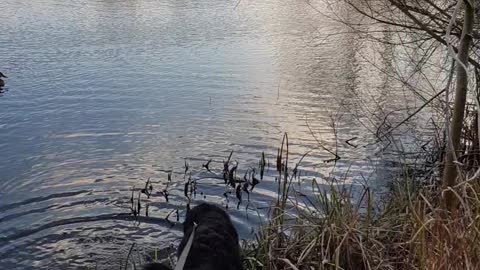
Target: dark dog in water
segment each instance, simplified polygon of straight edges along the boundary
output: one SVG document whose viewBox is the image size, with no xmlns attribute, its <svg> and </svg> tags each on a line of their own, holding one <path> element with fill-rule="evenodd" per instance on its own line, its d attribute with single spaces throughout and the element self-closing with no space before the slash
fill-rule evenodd
<svg viewBox="0 0 480 270">
<path fill-rule="evenodd" d="M 184 235 L 179 247 L 177 255 L 180 257 L 189 240 L 191 233 L 195 230 L 192 244 L 185 262 L 183 270 L 243 270 L 241 258 L 238 235 L 227 213 L 222 209 L 213 205 L 204 203 L 195 207 L 189 211 L 183 226 Z M 150 264 L 144 270 L 163 270 L 168 269 L 166 266 L 158 264 Z"/>
</svg>

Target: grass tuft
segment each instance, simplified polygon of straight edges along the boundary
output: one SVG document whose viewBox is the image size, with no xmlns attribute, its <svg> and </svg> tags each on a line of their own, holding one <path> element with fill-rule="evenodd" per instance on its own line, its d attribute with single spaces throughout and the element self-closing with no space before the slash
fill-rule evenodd
<svg viewBox="0 0 480 270">
<path fill-rule="evenodd" d="M 348 190 L 331 184 L 329 191 L 318 192 L 313 206 L 305 207 L 291 203 L 288 209 L 279 207 L 285 206 L 276 202 L 271 221 L 258 232 L 256 241 L 244 245 L 246 269 L 257 269 L 261 268 L 274 269 L 480 269 L 480 192 L 479 183 L 471 181 L 458 186 L 455 191 L 460 201 L 459 209 L 454 213 L 448 213 L 441 204 L 442 192 L 424 187 L 414 192 L 399 184 L 392 190 L 388 200 L 374 210 L 373 202 L 377 203 L 369 189 L 365 187 L 359 199 L 352 204 Z M 288 217 L 290 222 L 279 223 Z M 296 217 L 291 219 L 292 214 Z"/>
</svg>

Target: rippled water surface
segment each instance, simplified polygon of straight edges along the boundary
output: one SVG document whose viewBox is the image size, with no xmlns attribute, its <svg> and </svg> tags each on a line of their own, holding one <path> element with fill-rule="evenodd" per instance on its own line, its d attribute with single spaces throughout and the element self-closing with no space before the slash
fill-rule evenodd
<svg viewBox="0 0 480 270">
<path fill-rule="evenodd" d="M 119 268 L 132 243 L 162 249 L 178 242 L 180 232 L 177 226 L 172 227 L 163 219 L 173 211 L 169 219 L 173 222 L 184 217 L 186 199 L 183 193 L 183 172 L 186 159 L 194 177 L 209 176 L 201 165 L 211 158 L 213 171 L 219 171 L 231 150 L 243 173 L 250 166 L 256 166 L 263 151 L 272 164 L 284 131 L 289 133 L 291 160 L 296 160 L 320 143 L 333 151 L 336 147 L 342 159 L 337 163 L 338 176 L 349 169 L 353 178 L 369 178 L 377 146 L 355 148 L 344 141 L 351 139 L 353 145 L 365 145 L 372 141 L 371 123 L 353 112 L 367 108 L 375 113 L 389 97 L 375 90 L 388 82 L 361 57 L 376 52 L 347 32 L 345 26 L 319 13 L 328 9 L 318 4 L 316 10 L 302 1 L 172 0 L 37 0 L 33 1 L 1 0 L 0 47 L 0 70 L 8 76 L 6 91 L 0 95 L 0 268 L 73 269 L 80 267 Z M 128 214 L 132 187 L 141 188 L 149 177 L 154 182 L 154 193 L 149 200 L 151 218 L 140 222 L 126 221 L 123 214 Z M 319 148 L 307 156 L 300 167 L 305 178 L 315 177 L 323 181 L 332 175 L 331 154 Z M 235 194 L 229 194 L 228 209 L 242 238 L 251 238 L 251 231 L 261 222 L 255 211 L 245 210 L 245 202 L 237 209 Z M 259 208 L 260 216 L 266 217 L 263 210 L 277 194 L 272 167 L 251 195 L 251 206 Z M 204 200 L 226 205 L 224 182 L 212 179 L 199 182 L 195 203 Z M 159 192 L 167 185 L 167 170 L 174 170 L 168 203 Z M 377 105 L 358 104 L 357 94 L 371 94 Z M 337 139 L 332 127 L 334 121 Z"/>
</svg>

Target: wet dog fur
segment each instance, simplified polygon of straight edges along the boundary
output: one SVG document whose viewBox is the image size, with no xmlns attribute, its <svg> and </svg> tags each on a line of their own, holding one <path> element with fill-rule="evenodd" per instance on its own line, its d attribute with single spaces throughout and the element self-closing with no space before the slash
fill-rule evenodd
<svg viewBox="0 0 480 270">
<path fill-rule="evenodd" d="M 242 270 L 242 263 L 240 251 L 238 235 L 227 213 L 222 209 L 214 205 L 202 203 L 189 211 L 183 226 L 184 235 L 177 252 L 177 256 L 180 256 L 193 230 L 195 223 L 197 226 L 194 236 L 193 243 L 187 257 L 184 270 Z M 150 264 L 143 269 L 148 270 L 165 270 L 170 268 L 160 264 Z"/>
</svg>

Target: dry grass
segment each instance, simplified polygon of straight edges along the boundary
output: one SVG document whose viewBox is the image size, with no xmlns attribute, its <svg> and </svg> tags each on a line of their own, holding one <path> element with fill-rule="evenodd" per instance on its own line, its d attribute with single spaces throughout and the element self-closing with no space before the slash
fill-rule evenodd
<svg viewBox="0 0 480 270">
<path fill-rule="evenodd" d="M 286 171 L 286 166 L 280 164 L 277 168 L 280 177 L 279 186 L 280 195 L 272 208 L 271 221 L 257 233 L 256 241 L 245 244 L 244 248 L 246 269 L 476 269 L 480 269 L 480 180 L 472 178 L 457 185 L 454 190 L 459 200 L 458 210 L 454 213 L 445 212 L 441 199 L 444 193 L 435 186 L 411 187 L 412 180 L 399 182 L 394 187 L 386 200 L 382 202 L 366 187 L 358 200 L 352 203 L 350 191 L 333 185 L 326 191 L 317 190 L 312 206 L 300 206 L 290 191 L 291 176 Z M 280 154 L 280 160 L 287 159 Z"/>
<path fill-rule="evenodd" d="M 291 209 L 281 208 L 278 203 L 271 220 L 257 235 L 257 241 L 245 247 L 247 269 L 257 269 L 262 266 L 267 269 L 480 269 L 480 203 L 478 183 L 465 183 L 458 186 L 457 194 L 461 202 L 456 213 L 447 213 L 441 205 L 440 201 L 441 194 L 434 190 L 424 188 L 415 192 L 407 191 L 404 186 L 397 186 L 388 201 L 378 210 L 373 210 L 373 196 L 367 188 L 361 197 L 355 204 L 351 203 L 349 193 L 334 186 L 327 192 L 318 192 L 315 210 L 297 207 L 293 205 Z M 297 216 L 292 222 L 285 222 L 287 213 L 293 211 Z"/>
</svg>

